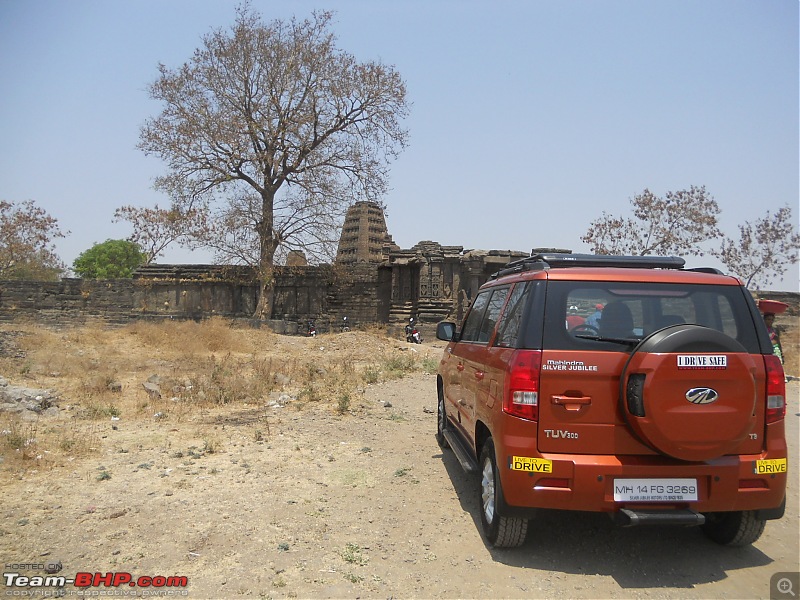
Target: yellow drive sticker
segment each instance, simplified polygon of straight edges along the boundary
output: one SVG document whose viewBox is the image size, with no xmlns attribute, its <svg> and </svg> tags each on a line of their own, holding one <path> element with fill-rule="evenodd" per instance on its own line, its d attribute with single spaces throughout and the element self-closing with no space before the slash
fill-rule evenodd
<svg viewBox="0 0 800 600">
<path fill-rule="evenodd" d="M 758 474 L 787 473 L 787 458 L 782 458 L 780 459 L 756 460 L 754 464 L 754 473 Z"/>
<path fill-rule="evenodd" d="M 516 470 L 543 473 L 552 473 L 552 461 L 547 459 L 543 459 L 528 457 L 521 457 L 513 456 L 509 458 L 509 468 L 512 470 Z"/>
</svg>

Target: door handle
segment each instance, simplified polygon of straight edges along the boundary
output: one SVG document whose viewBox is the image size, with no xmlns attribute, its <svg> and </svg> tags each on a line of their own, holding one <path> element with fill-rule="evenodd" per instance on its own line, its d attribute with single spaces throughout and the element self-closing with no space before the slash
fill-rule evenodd
<svg viewBox="0 0 800 600">
<path fill-rule="evenodd" d="M 576 397 L 557 395 L 551 397 L 553 404 L 564 406 L 565 409 L 569 411 L 580 411 L 582 407 L 591 404 L 591 397 L 586 396 Z"/>
</svg>

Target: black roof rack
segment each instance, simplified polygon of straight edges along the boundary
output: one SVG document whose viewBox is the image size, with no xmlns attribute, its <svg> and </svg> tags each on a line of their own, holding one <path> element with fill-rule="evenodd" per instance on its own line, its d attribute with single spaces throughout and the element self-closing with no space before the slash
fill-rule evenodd
<svg viewBox="0 0 800 600">
<path fill-rule="evenodd" d="M 709 267 L 698 267 L 686 269 L 687 271 L 712 274 L 720 275 L 724 275 L 725 273 L 717 268 Z"/>
<path fill-rule="evenodd" d="M 492 279 L 511 274 L 531 270 L 546 270 L 552 268 L 583 267 L 647 268 L 652 269 L 682 269 L 685 264 L 685 259 L 679 257 L 599 255 L 562 253 L 539 253 L 526 258 L 508 263 L 504 268 L 491 276 Z"/>
</svg>

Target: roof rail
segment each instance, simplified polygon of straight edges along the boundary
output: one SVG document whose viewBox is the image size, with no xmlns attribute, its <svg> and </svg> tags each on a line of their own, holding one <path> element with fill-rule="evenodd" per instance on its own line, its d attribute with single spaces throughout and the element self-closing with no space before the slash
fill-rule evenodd
<svg viewBox="0 0 800 600">
<path fill-rule="evenodd" d="M 531 270 L 544 270 L 552 268 L 583 267 L 647 268 L 652 269 L 682 269 L 685 264 L 685 259 L 679 257 L 599 255 L 562 253 L 539 253 L 526 258 L 508 263 L 504 268 L 491 276 L 492 279 L 511 274 Z"/>
<path fill-rule="evenodd" d="M 717 268 L 711 267 L 698 267 L 694 268 L 685 269 L 688 271 L 702 273 L 714 274 L 719 275 L 724 275 L 725 273 Z"/>
</svg>

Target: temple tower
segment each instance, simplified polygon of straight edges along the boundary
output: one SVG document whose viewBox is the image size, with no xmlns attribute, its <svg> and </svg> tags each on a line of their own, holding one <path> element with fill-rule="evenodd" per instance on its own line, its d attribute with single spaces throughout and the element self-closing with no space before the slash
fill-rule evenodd
<svg viewBox="0 0 800 600">
<path fill-rule="evenodd" d="M 378 264 L 386 260 L 384 245 L 393 245 L 392 239 L 388 232 L 383 211 L 376 202 L 360 201 L 351 206 L 347 211 L 339 242 L 336 261 L 338 264 L 351 265 L 359 263 Z"/>
</svg>

